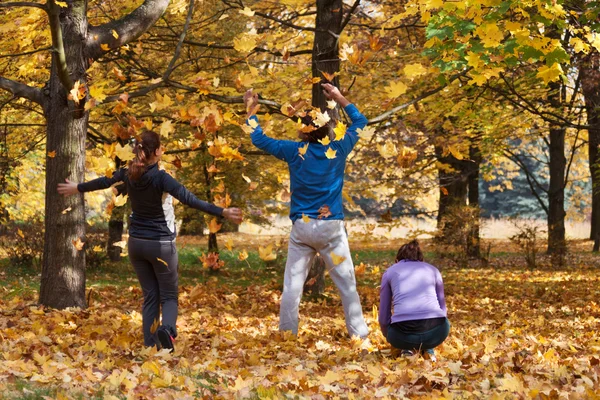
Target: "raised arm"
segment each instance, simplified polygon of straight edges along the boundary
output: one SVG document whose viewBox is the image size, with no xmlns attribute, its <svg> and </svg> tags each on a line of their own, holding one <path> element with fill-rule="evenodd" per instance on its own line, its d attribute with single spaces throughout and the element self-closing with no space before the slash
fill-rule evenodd
<svg viewBox="0 0 600 400">
<path fill-rule="evenodd" d="M 242 219 L 242 214 L 240 209 L 236 208 L 223 208 L 199 199 L 171 176 L 163 170 L 160 182 L 162 190 L 170 194 L 182 203 L 188 206 L 218 217 L 222 216 L 237 224 L 241 223 Z"/>
<path fill-rule="evenodd" d="M 278 140 L 271 138 L 264 134 L 264 132 L 259 123 L 257 116 L 255 115 L 259 106 L 258 99 L 258 95 L 250 89 L 244 94 L 244 102 L 246 107 L 247 115 L 246 124 L 253 128 L 251 135 L 251 139 L 253 144 L 260 149 L 284 161 L 290 161 L 298 151 L 298 146 L 297 142 L 285 140 Z"/>
<path fill-rule="evenodd" d="M 359 138 L 356 130 L 364 128 L 367 125 L 368 121 L 366 117 L 360 113 L 356 106 L 353 104 L 342 95 L 338 88 L 330 84 L 323 84 L 323 90 L 326 97 L 335 101 L 345 110 L 352 122 L 348 128 L 344 137 L 341 141 L 333 143 L 339 143 L 339 147 L 344 155 L 347 156 L 352 150 Z"/>
<path fill-rule="evenodd" d="M 57 189 L 60 194 L 66 195 L 70 195 L 87 192 L 106 189 L 118 183 L 123 181 L 126 171 L 125 169 L 116 170 L 111 177 L 102 177 L 86 182 L 80 183 L 72 182 L 65 178 L 66 183 L 59 183 Z"/>
<path fill-rule="evenodd" d="M 391 316 L 392 294 L 390 283 L 387 274 L 383 273 L 382 280 L 380 290 L 380 297 L 379 316 L 378 318 L 381 331 L 386 338 L 387 334 L 388 327 L 391 322 Z"/>
</svg>

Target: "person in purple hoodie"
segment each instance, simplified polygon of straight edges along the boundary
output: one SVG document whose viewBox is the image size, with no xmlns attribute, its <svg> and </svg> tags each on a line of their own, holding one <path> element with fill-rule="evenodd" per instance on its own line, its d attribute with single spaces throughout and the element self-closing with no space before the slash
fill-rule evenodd
<svg viewBox="0 0 600 400">
<path fill-rule="evenodd" d="M 449 336 L 450 324 L 447 318 L 447 313 L 442 276 L 437 268 L 423 261 L 423 254 L 416 239 L 400 247 L 396 257 L 395 264 L 386 270 L 382 277 L 380 292 L 379 322 L 382 333 L 393 347 L 403 350 L 402 355 L 412 355 L 419 351 L 423 354 L 427 352 L 431 360 L 435 361 L 434 348 L 439 345 Z"/>
</svg>

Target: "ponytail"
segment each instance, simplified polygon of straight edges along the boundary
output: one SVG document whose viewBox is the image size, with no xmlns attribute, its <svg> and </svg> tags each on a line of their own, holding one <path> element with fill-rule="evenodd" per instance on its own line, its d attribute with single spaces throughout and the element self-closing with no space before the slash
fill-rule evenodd
<svg viewBox="0 0 600 400">
<path fill-rule="evenodd" d="M 423 261 L 423 254 L 420 248 L 419 242 L 415 239 L 410 242 L 401 246 L 397 254 L 396 259 L 396 263 L 403 260 L 410 261 Z"/>
<path fill-rule="evenodd" d="M 134 181 L 139 180 L 145 171 L 148 162 L 156 150 L 160 148 L 160 136 L 156 133 L 152 131 L 144 131 L 136 141 L 133 151 L 135 154 L 135 158 L 129 162 L 128 171 L 128 178 Z"/>
</svg>

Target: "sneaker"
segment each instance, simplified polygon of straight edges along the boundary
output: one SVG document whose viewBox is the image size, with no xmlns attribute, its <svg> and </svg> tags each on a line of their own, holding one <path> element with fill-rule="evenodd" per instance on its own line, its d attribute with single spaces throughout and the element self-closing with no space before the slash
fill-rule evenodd
<svg viewBox="0 0 600 400">
<path fill-rule="evenodd" d="M 174 351 L 174 339 L 171 335 L 169 329 L 166 327 L 162 326 L 158 328 L 157 333 L 158 339 L 160 344 L 160 348 L 163 348 L 170 349 L 170 353 Z"/>
<path fill-rule="evenodd" d="M 406 357 L 410 357 L 415 355 L 415 352 L 412 350 L 402 350 L 401 355 L 401 356 Z"/>
</svg>

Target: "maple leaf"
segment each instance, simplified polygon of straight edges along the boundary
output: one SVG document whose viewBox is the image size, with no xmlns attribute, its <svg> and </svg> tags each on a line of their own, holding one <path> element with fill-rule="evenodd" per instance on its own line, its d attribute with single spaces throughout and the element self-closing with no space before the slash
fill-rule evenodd
<svg viewBox="0 0 600 400">
<path fill-rule="evenodd" d="M 50 158 L 54 158 L 56 155 L 56 151 L 51 151 L 47 153 L 47 156 Z"/>
<path fill-rule="evenodd" d="M 328 205 L 324 205 L 320 207 L 318 211 L 319 213 L 318 219 L 327 218 L 332 215 L 330 211 L 330 209 Z"/>
<path fill-rule="evenodd" d="M 214 198 L 214 204 L 215 204 L 220 207 L 224 208 L 228 208 L 231 204 L 231 199 L 228 193 L 225 193 L 225 196 L 215 195 Z"/>
<path fill-rule="evenodd" d="M 334 140 L 338 141 L 343 139 L 346 133 L 347 128 L 345 124 L 343 122 L 339 121 L 338 121 L 336 126 L 333 130 L 335 134 L 335 138 Z"/>
<path fill-rule="evenodd" d="M 317 140 L 324 146 L 328 146 L 329 145 L 331 141 L 329 137 L 327 136 L 326 136 L 322 139 Z"/>
<path fill-rule="evenodd" d="M 386 92 L 387 97 L 391 99 L 394 99 L 402 95 L 407 92 L 407 87 L 403 82 L 399 81 L 397 82 L 393 82 L 388 86 L 384 88 Z"/>
<path fill-rule="evenodd" d="M 273 246 L 274 245 L 270 244 L 269 245 L 265 247 L 259 246 L 258 250 L 260 258 L 265 261 L 270 261 L 274 260 L 278 257 L 277 256 L 275 252 L 273 252 Z"/>
<path fill-rule="evenodd" d="M 119 247 L 123 249 L 126 247 L 127 242 L 124 240 L 120 241 L 118 241 L 113 243 L 112 245 L 115 246 Z"/>
<path fill-rule="evenodd" d="M 60 7 L 63 8 L 67 8 L 68 6 L 68 4 L 66 2 L 62 1 L 55 0 L 54 3 Z"/>
<path fill-rule="evenodd" d="M 239 251 L 238 258 L 241 262 L 242 261 L 246 260 L 248 258 L 248 254 L 246 250 L 242 250 L 240 253 Z"/>
<path fill-rule="evenodd" d="M 150 332 L 153 334 L 155 333 L 160 325 L 160 321 L 158 318 L 154 320 L 153 323 L 150 328 Z"/>
<path fill-rule="evenodd" d="M 103 248 L 101 246 L 97 245 L 93 247 L 93 251 L 96 252 L 102 252 L 103 250 Z"/>
<path fill-rule="evenodd" d="M 126 204 L 128 199 L 128 195 L 126 194 L 124 195 L 120 194 L 113 198 L 114 204 L 117 208 Z"/>
<path fill-rule="evenodd" d="M 384 158 L 389 158 L 394 157 L 398 155 L 398 151 L 396 147 L 395 143 L 389 139 L 382 145 L 377 144 L 377 148 L 380 155 Z"/>
<path fill-rule="evenodd" d="M 336 266 L 340 264 L 347 259 L 346 258 L 346 257 L 338 255 L 333 252 L 330 252 L 330 256 L 332 260 L 334 265 L 336 265 Z"/>
<path fill-rule="evenodd" d="M 375 132 L 375 129 L 376 128 L 367 126 L 367 127 L 360 129 L 362 128 L 358 128 L 357 131 L 357 132 L 361 138 L 365 138 L 366 140 L 370 140 L 372 136 L 373 136 Z"/>
<path fill-rule="evenodd" d="M 305 146 L 300 146 L 298 149 L 299 155 L 304 161 L 304 156 L 305 156 L 309 145 L 308 141 Z"/>
<path fill-rule="evenodd" d="M 116 156 L 122 161 L 125 162 L 132 160 L 135 158 L 135 154 L 133 153 L 132 148 L 128 145 L 127 144 L 123 146 L 119 144 L 116 144 L 114 151 Z"/>
<path fill-rule="evenodd" d="M 554 81 L 558 80 L 563 73 L 562 67 L 559 63 L 554 63 L 551 67 L 545 66 L 538 69 L 537 77 L 543 79 L 544 83 L 547 84 Z"/>
<path fill-rule="evenodd" d="M 233 241 L 231 237 L 229 238 L 228 238 L 225 244 L 226 248 L 230 251 L 232 251 L 233 245 Z"/>
<path fill-rule="evenodd" d="M 314 116 L 313 123 L 318 127 L 320 127 L 326 125 L 331 119 L 331 118 L 327 112 L 321 113 L 320 111 L 316 111 Z"/>
<path fill-rule="evenodd" d="M 80 251 L 83 249 L 85 242 L 81 241 L 81 239 L 79 238 L 74 239 L 76 240 L 72 240 L 72 243 L 75 248 L 79 251 Z"/>
<path fill-rule="evenodd" d="M 163 137 L 168 138 L 170 134 L 174 131 L 174 128 L 171 120 L 166 120 L 161 124 L 160 131 L 160 135 Z"/>
<path fill-rule="evenodd" d="M 253 11 L 248 7 L 244 7 L 244 9 L 240 10 L 238 10 L 239 13 L 247 16 L 250 17 L 254 16 L 255 12 Z"/>
<path fill-rule="evenodd" d="M 327 108 L 331 109 L 335 109 L 337 106 L 337 102 L 334 100 L 327 100 Z"/>
<path fill-rule="evenodd" d="M 216 271 L 220 269 L 224 266 L 224 261 L 219 259 L 219 253 L 212 253 L 202 254 L 199 258 L 203 265 L 203 268 L 213 271 Z"/>
<path fill-rule="evenodd" d="M 302 215 L 302 219 L 304 223 L 308 223 L 310 222 L 310 218 L 307 215 L 303 214 Z"/>
<path fill-rule="evenodd" d="M 91 85 L 89 88 L 90 94 L 91 97 L 96 100 L 97 103 L 100 103 L 104 101 L 107 96 L 104 92 L 105 88 L 104 86 L 95 85 Z"/>
<path fill-rule="evenodd" d="M 334 150 L 330 148 L 328 148 L 328 149 L 325 153 L 326 158 L 331 159 L 335 159 L 336 157 L 337 150 Z"/>
<path fill-rule="evenodd" d="M 119 37 L 118 33 L 113 29 L 112 31 L 111 29 L 111 32 L 112 36 L 116 39 L 120 38 Z"/>
<path fill-rule="evenodd" d="M 405 66 L 403 70 L 405 75 L 412 80 L 416 78 L 427 73 L 427 69 L 420 64 L 421 63 L 416 63 L 414 64 L 409 64 Z"/>
<path fill-rule="evenodd" d="M 82 84 L 80 80 L 79 80 L 74 83 L 73 87 L 69 92 L 68 99 L 72 100 L 77 104 L 79 104 L 80 100 L 84 99 L 87 93 L 87 89 L 85 84 Z"/>
<path fill-rule="evenodd" d="M 64 215 L 65 214 L 66 214 L 72 210 L 72 207 L 69 207 L 65 209 L 60 213 Z"/>
<path fill-rule="evenodd" d="M 234 38 L 233 43 L 234 49 L 241 53 L 249 53 L 256 48 L 257 40 L 255 35 L 251 35 L 244 33 Z M 250 86 L 248 83 L 242 86 Z"/>
<path fill-rule="evenodd" d="M 217 233 L 221 228 L 222 226 L 223 225 L 218 223 L 216 218 L 212 218 L 208 225 L 208 226 L 210 233 Z"/>
</svg>

